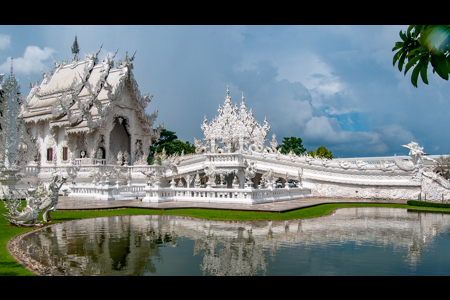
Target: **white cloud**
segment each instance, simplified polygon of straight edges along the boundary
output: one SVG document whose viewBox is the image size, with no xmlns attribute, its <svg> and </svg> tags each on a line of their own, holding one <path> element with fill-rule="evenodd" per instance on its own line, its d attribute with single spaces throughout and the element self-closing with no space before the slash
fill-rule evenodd
<svg viewBox="0 0 450 300">
<path fill-rule="evenodd" d="M 278 80 L 286 79 L 292 82 L 301 82 L 306 88 L 311 89 L 318 87 L 321 83 L 321 76 L 327 77 L 332 75 L 332 68 L 322 61 L 318 55 L 309 51 L 303 51 L 299 52 L 295 52 L 291 55 L 280 56 L 275 62 L 278 68 Z"/>
<path fill-rule="evenodd" d="M 9 35 L 1 34 L 0 35 L 0 49 L 5 49 L 9 47 L 11 42 L 11 37 Z"/>
<path fill-rule="evenodd" d="M 290 82 L 300 82 L 309 90 L 312 100 L 312 105 L 330 115 L 343 114 L 356 111 L 361 112 L 365 110 L 361 100 L 354 96 L 354 92 L 349 84 L 345 82 L 336 74 L 335 70 L 320 57 L 319 54 L 308 51 L 302 51 L 299 53 L 297 52 L 293 55 L 279 56 L 275 63 L 278 68 L 278 80 L 286 79 Z M 345 59 L 352 55 L 344 54 Z"/>
<path fill-rule="evenodd" d="M 386 155 L 386 153 L 396 153 L 401 154 L 404 149 L 400 146 L 416 140 L 412 132 L 404 128 L 398 124 L 390 124 L 381 126 L 376 128 L 372 131 L 366 132 L 354 132 L 342 130 L 336 119 L 323 116 L 319 117 L 312 117 L 306 124 L 303 130 L 299 131 L 304 142 L 309 143 L 315 147 L 322 145 L 333 151 L 338 155 L 343 153 L 346 157 L 359 156 L 375 156 Z"/>
<path fill-rule="evenodd" d="M 40 49 L 39 47 L 30 45 L 26 48 L 23 57 L 13 58 L 13 66 L 15 74 L 23 74 L 27 75 L 33 73 L 39 73 L 48 69 L 48 66 L 43 62 L 51 58 L 52 54 L 56 52 L 54 49 L 47 47 Z M 6 72 L 10 69 L 11 63 L 10 57 L 0 66 L 0 71 Z"/>
</svg>

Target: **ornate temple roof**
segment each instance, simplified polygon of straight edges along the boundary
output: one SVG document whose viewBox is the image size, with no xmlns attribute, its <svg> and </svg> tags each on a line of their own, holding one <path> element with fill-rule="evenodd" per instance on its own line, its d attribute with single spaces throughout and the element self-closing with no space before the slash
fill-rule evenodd
<svg viewBox="0 0 450 300">
<path fill-rule="evenodd" d="M 113 57 L 107 56 L 99 62 L 97 56 L 100 50 L 95 54 L 85 55 L 85 59 L 80 61 L 76 58 L 70 63 L 55 63 L 55 68 L 43 76 L 43 81 L 32 86 L 20 113 L 26 123 L 44 120 L 49 120 L 52 126 L 66 126 L 66 133 L 81 132 L 90 132 L 100 125 L 101 117 L 105 115 L 112 105 L 125 105 L 118 98 L 126 86 L 137 102 L 134 106 L 140 122 L 147 125 L 149 132 L 157 115 L 157 111 L 151 115 L 145 114 L 145 109 L 152 96 L 140 94 L 137 84 L 132 73 L 134 55 L 130 58 L 126 54 L 125 61 L 119 61 L 115 67 Z"/>
<path fill-rule="evenodd" d="M 270 126 L 267 122 L 267 118 L 265 118 L 263 125 L 260 125 L 254 117 L 252 109 L 248 110 L 245 101 L 244 95 L 242 95 L 242 100 L 239 108 L 236 102 L 233 107 L 229 93 L 229 89 L 227 86 L 227 94 L 222 108 L 219 104 L 218 114 L 208 125 L 206 116 L 201 127 L 204 133 L 205 139 L 207 141 L 220 141 L 229 152 L 234 152 L 238 150 L 245 151 L 244 147 L 248 146 L 251 143 L 255 143 L 255 146 L 262 149 L 266 137 L 270 129 Z"/>
</svg>

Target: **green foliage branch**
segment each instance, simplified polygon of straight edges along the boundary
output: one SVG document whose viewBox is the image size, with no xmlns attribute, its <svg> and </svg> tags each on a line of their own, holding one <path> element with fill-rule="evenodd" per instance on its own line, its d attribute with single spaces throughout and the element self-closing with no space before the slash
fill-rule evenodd
<svg viewBox="0 0 450 300">
<path fill-rule="evenodd" d="M 322 146 L 321 146 L 317 148 L 315 152 L 312 150 L 308 151 L 307 154 L 313 157 L 324 158 L 329 159 L 333 159 L 333 155 L 331 150 L 330 152 L 326 147 Z"/>
<path fill-rule="evenodd" d="M 297 155 L 303 154 L 306 150 L 302 143 L 303 142 L 301 138 L 293 137 L 284 137 L 282 144 L 277 147 L 277 149 L 280 149 L 281 154 L 288 154 L 291 150 Z"/>
<path fill-rule="evenodd" d="M 392 51 L 397 51 L 393 57 L 393 66 L 397 63 L 400 73 L 405 65 L 404 76 L 412 68 L 411 82 L 416 88 L 419 74 L 424 83 L 428 84 L 427 72 L 429 63 L 433 68 L 433 74 L 436 72 L 443 80 L 448 80 L 450 72 L 450 25 L 410 25 L 406 32 L 399 31 L 401 40 L 395 43 Z"/>
<path fill-rule="evenodd" d="M 303 146 L 303 142 L 301 138 L 293 137 L 284 137 L 282 144 L 277 147 L 280 151 L 280 153 L 285 154 L 289 154 L 291 150 L 295 155 L 300 155 L 306 152 L 306 148 Z M 330 151 L 324 146 L 320 146 L 315 151 L 311 150 L 306 153 L 313 157 L 332 159 L 334 154 Z"/>
<path fill-rule="evenodd" d="M 149 164 L 153 164 L 153 158 L 156 153 L 161 154 L 164 148 L 167 155 L 171 155 L 177 153 L 181 155 L 182 151 L 185 154 L 195 153 L 195 146 L 188 141 L 184 142 L 180 141 L 177 136 L 175 132 L 164 129 L 162 129 L 160 139 L 150 147 L 150 153 L 148 159 Z"/>
</svg>

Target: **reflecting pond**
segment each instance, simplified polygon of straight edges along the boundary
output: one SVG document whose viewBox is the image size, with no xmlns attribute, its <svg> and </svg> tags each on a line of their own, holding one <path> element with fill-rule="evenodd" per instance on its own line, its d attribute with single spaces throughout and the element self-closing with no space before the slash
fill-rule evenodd
<svg viewBox="0 0 450 300">
<path fill-rule="evenodd" d="M 156 216 L 152 215 L 107 217 L 80 220 L 56 224 L 25 236 L 19 243 L 20 248 L 42 264 L 56 269 L 66 275 L 101 275 L 106 276 L 143 275 L 147 276 L 158 275 L 200 275 L 377 275 L 450 275 L 450 215 L 442 214 L 410 212 L 405 209 L 387 208 L 345 208 L 323 217 L 311 219 L 285 221 L 237 222 L 209 221 L 177 216 Z"/>
</svg>

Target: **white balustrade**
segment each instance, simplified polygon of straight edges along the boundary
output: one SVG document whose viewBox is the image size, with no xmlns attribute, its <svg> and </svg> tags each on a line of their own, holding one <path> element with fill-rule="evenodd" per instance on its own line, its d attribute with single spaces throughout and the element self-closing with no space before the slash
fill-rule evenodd
<svg viewBox="0 0 450 300">
<path fill-rule="evenodd" d="M 146 202 L 156 202 L 179 201 L 204 202 L 228 203 L 254 204 L 259 203 L 290 200 L 300 198 L 311 197 L 310 189 L 293 188 L 287 189 L 256 189 L 250 188 L 238 189 L 216 188 L 188 188 L 172 187 L 168 188 L 152 187 L 147 186 L 144 190 L 146 191 L 146 197 L 141 201 Z"/>
<path fill-rule="evenodd" d="M 132 200 L 136 197 L 141 197 L 141 198 L 145 196 L 145 190 L 144 192 L 145 184 L 137 185 L 113 185 L 99 184 L 97 185 L 74 185 L 70 186 L 71 194 L 70 192 L 69 197 L 86 197 L 93 198 L 97 200 Z"/>
</svg>

